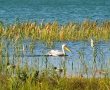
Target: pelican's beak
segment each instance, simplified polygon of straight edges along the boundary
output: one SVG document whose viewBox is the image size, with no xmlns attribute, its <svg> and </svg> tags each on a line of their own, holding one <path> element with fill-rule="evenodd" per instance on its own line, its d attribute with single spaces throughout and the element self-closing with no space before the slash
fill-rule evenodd
<svg viewBox="0 0 110 90">
<path fill-rule="evenodd" d="M 66 48 L 64 49 L 70 52 L 72 51 L 67 47 L 67 46 L 63 47 Z"/>
</svg>

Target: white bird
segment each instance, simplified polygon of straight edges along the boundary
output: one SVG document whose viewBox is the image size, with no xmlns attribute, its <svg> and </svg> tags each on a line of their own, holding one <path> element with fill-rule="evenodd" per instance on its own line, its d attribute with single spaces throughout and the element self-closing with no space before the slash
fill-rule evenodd
<svg viewBox="0 0 110 90">
<path fill-rule="evenodd" d="M 91 45 L 92 49 L 94 46 L 94 42 L 92 38 L 91 39 Z"/>
<path fill-rule="evenodd" d="M 69 51 L 70 52 L 72 51 L 65 45 L 67 44 L 63 44 L 62 46 L 62 50 L 52 50 L 47 53 L 48 55 L 53 56 L 65 56 L 66 55 L 65 50 Z"/>
</svg>

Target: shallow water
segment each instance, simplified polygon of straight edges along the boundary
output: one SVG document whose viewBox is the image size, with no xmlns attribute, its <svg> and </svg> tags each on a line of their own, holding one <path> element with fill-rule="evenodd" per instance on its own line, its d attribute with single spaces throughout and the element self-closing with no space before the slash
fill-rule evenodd
<svg viewBox="0 0 110 90">
<path fill-rule="evenodd" d="M 17 60 L 21 60 L 21 65 L 25 65 L 26 63 L 30 66 L 28 67 L 35 67 L 37 69 L 42 70 L 48 68 L 54 68 L 52 67 L 62 68 L 66 70 L 67 75 L 79 75 L 92 76 L 93 73 L 95 69 L 99 70 L 104 70 L 108 72 L 110 69 L 110 42 L 105 42 L 101 41 L 96 43 L 95 50 L 95 51 L 91 48 L 90 43 L 89 41 L 69 42 L 55 42 L 53 46 L 51 47 L 46 44 L 42 42 L 35 42 L 27 41 L 23 41 L 23 43 L 19 43 L 15 44 L 12 43 L 7 41 L 7 44 L 5 40 L 4 43 L 6 49 L 7 47 L 10 62 L 15 64 L 19 61 Z M 69 48 L 71 49 L 72 53 L 68 52 L 66 52 L 68 56 L 57 57 L 51 56 L 45 56 L 49 50 L 54 49 L 59 49 L 60 51 L 62 43 L 66 43 Z M 4 52 L 4 59 L 6 54 L 5 53 L 6 51 L 3 49 Z M 30 48 L 34 48 L 33 49 L 31 52 Z M 94 57 L 96 62 L 94 64 Z M 96 57 L 94 55 L 95 52 Z M 109 74 L 110 76 L 110 71 Z"/>
<path fill-rule="evenodd" d="M 29 0 L 0 0 L 0 20 L 1 20 L 7 23 L 13 23 L 17 17 L 21 21 L 28 21 L 28 20 L 32 21 L 36 21 L 41 22 L 43 19 L 45 23 L 46 22 L 57 20 L 61 23 L 66 23 L 70 21 L 75 21 L 79 22 L 84 20 L 86 19 L 102 21 L 105 20 L 110 20 L 110 0 L 94 0 L 96 1 L 88 0 Z"/>
</svg>

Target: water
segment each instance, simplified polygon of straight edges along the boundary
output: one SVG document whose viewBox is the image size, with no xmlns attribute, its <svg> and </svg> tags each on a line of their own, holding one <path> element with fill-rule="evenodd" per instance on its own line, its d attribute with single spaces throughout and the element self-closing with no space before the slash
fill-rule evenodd
<svg viewBox="0 0 110 90">
<path fill-rule="evenodd" d="M 92 76 L 93 73 L 96 69 L 99 70 L 104 70 L 108 72 L 110 68 L 110 42 L 105 42 L 101 41 L 96 43 L 96 45 L 95 50 L 97 51 L 96 56 L 97 57 L 93 56 L 94 52 L 93 48 L 91 48 L 90 43 L 89 41 L 70 42 L 56 42 L 54 43 L 54 47 L 47 46 L 45 43 L 39 42 L 32 42 L 27 40 L 22 43 L 19 43 L 15 45 L 13 43 L 5 41 L 4 42 L 5 47 L 7 47 L 9 58 L 10 63 L 14 63 L 14 64 L 18 63 L 18 60 L 21 60 L 21 64 L 23 67 L 26 63 L 30 66 L 28 67 L 35 67 L 35 69 L 43 70 L 44 69 L 48 68 L 52 69 L 54 67 L 66 69 L 66 74 L 69 75 L 83 75 Z M 57 57 L 51 56 L 43 56 L 46 55 L 48 51 L 52 49 L 56 49 L 60 50 L 63 43 L 66 43 L 69 48 L 71 49 L 72 53 L 68 52 L 67 53 L 68 56 Z M 33 47 L 33 51 L 30 50 L 30 47 Z M 96 63 L 94 63 L 94 57 L 96 61 Z M 4 53 L 4 59 L 5 57 L 6 53 L 5 55 Z M 3 51 L 5 52 L 4 48 Z M 95 67 L 95 70 L 94 69 Z"/>
<path fill-rule="evenodd" d="M 12 23 L 16 21 L 16 18 L 19 18 L 20 21 L 36 21 L 41 22 L 43 19 L 46 22 L 48 22 L 56 20 L 60 22 L 61 23 L 66 23 L 70 21 L 74 21 L 78 22 L 82 21 L 86 19 L 102 21 L 106 20 L 110 20 L 110 0 L 92 0 L 29 0 L 0 0 L 0 20 L 1 20 L 7 23 Z"/>
</svg>

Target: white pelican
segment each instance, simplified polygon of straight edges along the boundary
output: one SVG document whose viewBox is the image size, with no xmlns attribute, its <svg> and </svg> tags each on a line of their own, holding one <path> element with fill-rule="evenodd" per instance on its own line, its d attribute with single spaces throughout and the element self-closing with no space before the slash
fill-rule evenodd
<svg viewBox="0 0 110 90">
<path fill-rule="evenodd" d="M 65 45 L 67 44 L 63 44 L 62 46 L 62 50 L 52 50 L 48 52 L 48 55 L 53 56 L 65 56 L 66 55 L 65 50 L 69 51 L 70 52 L 72 51 Z"/>
</svg>

